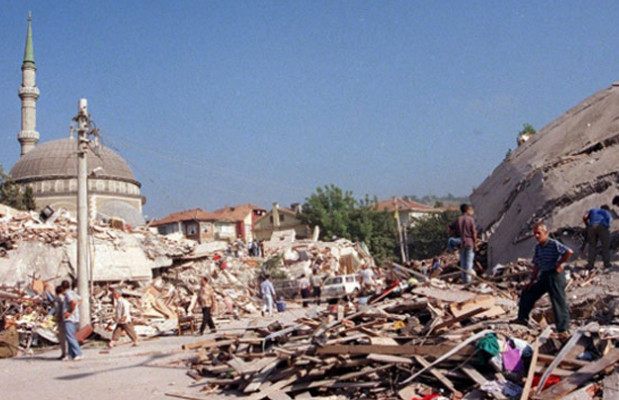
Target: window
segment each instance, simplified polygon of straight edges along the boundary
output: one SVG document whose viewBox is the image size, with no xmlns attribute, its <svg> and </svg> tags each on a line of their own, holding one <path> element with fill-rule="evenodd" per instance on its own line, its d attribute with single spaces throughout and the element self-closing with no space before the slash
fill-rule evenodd
<svg viewBox="0 0 619 400">
<path fill-rule="evenodd" d="M 196 224 L 192 224 L 194 223 L 186 225 L 186 229 L 187 235 L 196 235 L 197 233 L 197 229 Z"/>
<path fill-rule="evenodd" d="M 285 219 L 285 216 L 286 215 L 282 214 L 280 216 L 280 220 L 282 223 Z"/>
</svg>

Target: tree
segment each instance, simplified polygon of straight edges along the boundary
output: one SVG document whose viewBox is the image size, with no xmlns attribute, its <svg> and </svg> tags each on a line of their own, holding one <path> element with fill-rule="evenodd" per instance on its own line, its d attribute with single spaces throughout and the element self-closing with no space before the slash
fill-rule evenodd
<svg viewBox="0 0 619 400">
<path fill-rule="evenodd" d="M 320 230 L 320 239 L 325 240 L 331 240 L 335 237 L 347 239 L 358 242 L 364 242 L 368 247 L 371 253 L 379 263 L 386 259 L 395 259 L 396 237 L 395 221 L 391 213 L 380 212 L 373 207 L 377 199 L 372 200 L 367 196 L 362 200 L 356 200 L 351 191 L 345 191 L 334 185 L 325 185 L 324 188 L 317 188 L 315 193 L 308 197 L 299 216 L 302 221 L 311 226 L 318 226 Z"/>
<path fill-rule="evenodd" d="M 523 128 L 519 133 L 518 135 L 520 136 L 527 133 L 531 135 L 537 134 L 536 133 L 536 129 L 529 123 L 525 123 L 524 125 L 523 123 Z"/>
<path fill-rule="evenodd" d="M 424 259 L 433 257 L 442 253 L 446 246 L 448 235 L 446 226 L 459 216 L 458 210 L 447 210 L 442 213 L 416 220 L 408 232 L 408 237 L 412 244 L 411 253 L 411 257 L 415 259 Z"/>
<path fill-rule="evenodd" d="M 4 204 L 10 207 L 21 210 L 34 210 L 35 208 L 34 195 L 31 187 L 27 185 L 24 189 L 18 184 L 8 175 L 4 173 L 1 164 L 0 167 L 0 203 Z"/>
</svg>

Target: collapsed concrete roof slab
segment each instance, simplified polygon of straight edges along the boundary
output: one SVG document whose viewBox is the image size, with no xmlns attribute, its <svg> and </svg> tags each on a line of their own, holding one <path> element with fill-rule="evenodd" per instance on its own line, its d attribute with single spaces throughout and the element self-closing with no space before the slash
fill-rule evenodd
<svg viewBox="0 0 619 400">
<path fill-rule="evenodd" d="M 588 209 L 611 203 L 612 198 L 619 193 L 619 82 L 594 94 L 542 129 L 507 157 L 473 193 L 471 199 L 476 212 L 478 224 L 489 234 L 489 265 L 513 261 L 519 257 L 530 257 L 535 243 L 531 233 L 532 225 L 538 220 L 545 220 L 552 232 L 583 228 L 582 216 Z M 613 229 L 617 228 L 618 221 L 614 221 Z"/>
</svg>

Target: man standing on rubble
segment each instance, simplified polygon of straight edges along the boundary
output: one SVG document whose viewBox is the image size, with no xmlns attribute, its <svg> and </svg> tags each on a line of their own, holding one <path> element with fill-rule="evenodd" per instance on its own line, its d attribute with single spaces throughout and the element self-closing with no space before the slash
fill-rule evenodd
<svg viewBox="0 0 619 400">
<path fill-rule="evenodd" d="M 573 251 L 558 241 L 550 238 L 545 224 L 539 223 L 533 228 L 533 233 L 538 243 L 535 247 L 533 261 L 533 269 L 530 282 L 524 287 L 519 303 L 518 318 L 512 322 L 528 326 L 528 317 L 537 300 L 548 292 L 551 301 L 556 327 L 560 339 L 565 339 L 569 337 L 569 331 L 570 315 L 565 295 L 566 280 L 563 265 L 572 255 Z"/>
<path fill-rule="evenodd" d="M 460 209 L 463 214 L 450 224 L 449 228 L 455 235 L 460 237 L 461 241 L 460 248 L 460 266 L 462 280 L 465 284 L 471 282 L 471 275 L 473 271 L 474 257 L 477 250 L 477 233 L 474 219 L 472 216 L 474 213 L 473 207 L 468 204 L 461 204 Z"/>
<path fill-rule="evenodd" d="M 202 323 L 199 332 L 203 336 L 207 323 L 211 332 L 216 332 L 216 328 L 214 322 L 212 318 L 212 307 L 214 303 L 214 292 L 208 281 L 208 277 L 202 277 L 200 290 L 198 296 L 198 303 L 202 310 L 203 316 Z"/>
<path fill-rule="evenodd" d="M 597 246 L 598 240 L 600 241 L 602 249 L 601 248 L 603 263 L 605 268 L 610 268 L 610 228 L 611 220 L 610 207 L 606 205 L 602 205 L 601 207 L 590 209 L 583 217 L 583 221 L 587 227 L 587 240 L 589 248 L 587 269 L 594 269 L 595 260 L 597 255 Z"/>
<path fill-rule="evenodd" d="M 269 279 L 271 277 L 267 273 L 264 280 L 260 286 L 260 292 L 262 296 L 263 300 L 262 314 L 264 314 L 267 309 L 269 317 L 273 317 L 273 308 L 274 300 L 273 300 L 276 295 L 274 288 L 272 284 Z"/>
<path fill-rule="evenodd" d="M 131 305 L 128 300 L 122 297 L 122 295 L 118 289 L 112 289 L 112 294 L 116 304 L 115 309 L 115 318 L 116 326 L 113 332 L 112 338 L 108 345 L 109 348 L 113 348 L 116 342 L 120 338 L 121 332 L 124 330 L 133 342 L 133 346 L 139 346 L 138 338 L 132 323 L 130 311 L 131 309 Z"/>
<path fill-rule="evenodd" d="M 66 339 L 68 347 L 68 356 L 75 361 L 80 361 L 83 357 L 78 341 L 75 336 L 78 329 L 79 318 L 80 318 L 78 305 L 81 301 L 80 296 L 71 289 L 71 285 L 68 280 L 64 280 L 61 285 L 64 293 L 64 303 L 63 307 L 64 313 L 63 315 L 66 335 Z"/>
<path fill-rule="evenodd" d="M 308 306 L 308 301 L 304 300 L 310 297 L 310 281 L 305 274 L 302 274 L 300 279 L 298 281 L 299 294 L 303 300 L 302 305 L 305 308 L 309 307 Z"/>
</svg>

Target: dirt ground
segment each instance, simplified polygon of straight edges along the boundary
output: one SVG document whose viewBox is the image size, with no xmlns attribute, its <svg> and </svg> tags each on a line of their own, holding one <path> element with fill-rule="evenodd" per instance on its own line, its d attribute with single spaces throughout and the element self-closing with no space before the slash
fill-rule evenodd
<svg viewBox="0 0 619 400">
<path fill-rule="evenodd" d="M 181 345 L 211 338 L 212 334 L 198 337 L 190 335 L 182 336 L 168 336 L 142 341 L 139 347 L 133 347 L 127 344 L 116 347 L 109 352 L 102 342 L 90 343 L 83 348 L 84 359 L 78 362 L 68 361 L 58 361 L 59 349 L 55 349 L 31 355 L 0 360 L 0 398 L 16 400 L 27 399 L 73 399 L 77 400 L 140 399 L 174 399 L 165 393 L 181 394 L 200 397 L 199 387 L 191 387 L 193 380 L 185 374 L 189 369 L 183 366 L 173 367 L 167 365 L 173 361 L 193 357 L 194 351 L 182 351 Z M 253 326 L 267 325 L 275 320 L 292 321 L 305 315 L 307 310 L 295 307 L 272 318 L 250 318 L 218 325 L 219 333 L 232 332 L 241 329 L 249 324 Z"/>
</svg>

